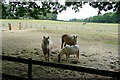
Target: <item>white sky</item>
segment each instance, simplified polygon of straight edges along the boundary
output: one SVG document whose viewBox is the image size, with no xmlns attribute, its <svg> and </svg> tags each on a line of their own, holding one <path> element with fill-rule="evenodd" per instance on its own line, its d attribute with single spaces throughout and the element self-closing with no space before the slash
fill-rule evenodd
<svg viewBox="0 0 120 80">
<path fill-rule="evenodd" d="M 59 13 L 57 19 L 60 20 L 65 20 L 69 21 L 67 20 L 75 18 L 78 19 L 83 19 L 88 18 L 94 16 L 98 14 L 98 9 L 93 8 L 90 6 L 88 5 L 90 4 L 85 4 L 85 6 L 84 4 L 82 8 L 80 8 L 80 11 L 75 13 L 74 9 L 73 11 L 71 7 L 67 8 L 67 10 L 66 11 L 62 11 L 62 13 Z M 103 14 L 107 12 L 102 11 L 102 15 Z M 111 12 L 113 11 L 108 11 Z"/>
<path fill-rule="evenodd" d="M 67 8 L 67 10 L 62 12 L 63 13 L 59 13 L 57 19 L 60 20 L 68 20 L 73 18 L 82 19 L 86 18 L 97 15 L 97 12 L 98 10 L 89 6 L 90 5 L 87 4 L 83 5 L 82 9 L 81 7 L 80 10 L 80 11 L 75 13 L 74 9 L 73 11 L 71 7 Z"/>
<path fill-rule="evenodd" d="M 80 8 L 80 11 L 75 13 L 74 9 L 73 11 L 71 7 L 67 8 L 67 10 L 63 11 L 62 12 L 58 14 L 57 19 L 60 20 L 67 20 L 67 21 L 74 18 L 79 19 L 83 19 L 88 18 L 94 16 L 96 16 L 98 13 L 98 9 L 93 8 L 88 4 L 86 4 L 81 7 L 83 8 Z M 66 0 L 58 0 L 58 2 L 60 2 L 63 6 L 65 1 Z M 108 12 L 103 11 L 100 12 L 103 14 L 109 12 L 112 12 L 112 10 L 110 11 L 106 11 Z"/>
</svg>

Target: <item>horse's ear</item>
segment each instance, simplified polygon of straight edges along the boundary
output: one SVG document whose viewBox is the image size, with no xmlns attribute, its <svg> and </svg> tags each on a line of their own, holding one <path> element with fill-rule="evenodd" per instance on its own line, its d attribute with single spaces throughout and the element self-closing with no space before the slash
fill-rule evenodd
<svg viewBox="0 0 120 80">
<path fill-rule="evenodd" d="M 78 38 L 77 34 L 76 37 L 77 38 Z"/>
<path fill-rule="evenodd" d="M 72 36 L 75 38 L 75 35 Z"/>
<path fill-rule="evenodd" d="M 74 35 L 74 38 L 78 38 L 78 35 Z"/>
<path fill-rule="evenodd" d="M 49 35 L 48 38 L 46 39 L 49 39 Z"/>
<path fill-rule="evenodd" d="M 45 36 L 42 37 L 45 39 Z"/>
</svg>

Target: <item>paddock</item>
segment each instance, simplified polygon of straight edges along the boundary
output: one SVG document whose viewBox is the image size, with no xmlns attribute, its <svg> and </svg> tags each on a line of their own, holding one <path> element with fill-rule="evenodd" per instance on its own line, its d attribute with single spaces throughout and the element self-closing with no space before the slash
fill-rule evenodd
<svg viewBox="0 0 120 80">
<path fill-rule="evenodd" d="M 80 47 L 80 62 L 76 64 L 72 63 L 73 57 L 72 55 L 71 58 L 71 62 L 67 62 L 63 59 L 62 63 L 65 64 L 83 67 L 90 68 L 98 69 L 103 70 L 115 71 L 119 71 L 119 66 L 118 62 L 119 62 L 117 39 L 118 41 L 118 32 L 117 28 L 118 28 L 117 24 L 105 24 L 99 23 L 101 24 L 92 23 L 88 23 L 82 27 L 82 23 L 74 23 L 75 24 L 75 29 L 73 25 L 72 26 L 67 24 L 69 22 L 58 22 L 59 23 L 58 25 L 53 21 L 47 22 L 48 21 L 40 21 L 41 24 L 38 24 L 40 25 L 44 25 L 45 27 L 45 29 L 42 27 L 38 28 L 38 26 L 37 24 L 37 28 L 32 22 L 32 29 L 30 26 L 31 24 L 27 24 L 27 28 L 21 28 L 21 30 L 8 30 L 8 27 L 5 23 L 7 24 L 7 21 L 2 22 L 4 23 L 3 29 L 2 32 L 2 55 L 9 56 L 11 56 L 19 58 L 23 58 L 28 59 L 26 58 L 31 58 L 38 61 L 40 60 L 45 61 L 44 58 L 44 56 L 41 49 L 41 42 L 43 35 L 50 36 L 51 39 L 53 43 L 53 49 L 50 56 L 51 56 L 51 62 L 56 63 L 57 63 L 57 56 L 60 50 L 61 42 L 61 36 L 65 33 L 72 34 L 76 34 L 81 37 L 78 40 L 78 44 Z M 45 78 L 47 75 L 47 78 L 60 78 L 58 77 L 65 78 L 97 78 L 95 77 L 103 78 L 107 78 L 104 76 L 102 76 L 85 73 L 68 70 L 58 69 L 41 66 L 39 66 L 33 65 L 33 78 Z M 3 70 L 2 68 L 3 73 L 7 73 L 9 74 L 16 75 L 20 76 L 27 77 L 27 69 L 26 65 L 20 63 L 16 63 L 16 64 L 12 62 L 3 61 Z M 15 22 L 11 20 L 9 22 L 13 24 Z M 45 22 L 49 23 L 49 25 L 47 24 L 45 26 L 45 23 Z M 57 27 L 54 25 L 60 26 L 63 26 L 61 27 Z M 21 22 L 21 23 L 23 27 L 23 22 Z M 77 27 L 76 26 L 80 25 L 81 26 Z M 108 26 L 104 28 L 103 26 Z M 92 28 L 91 26 L 94 25 L 93 27 Z M 100 30 L 103 29 L 102 32 Z M 94 27 L 97 26 L 98 24 L 98 27 Z M 70 24 L 74 24 L 72 23 L 70 23 Z M 78 27 L 79 29 L 79 30 L 77 29 Z M 15 68 L 16 70 L 16 71 L 14 70 Z M 18 23 L 20 22 L 19 20 Z M 53 24 L 50 23 L 55 23 Z M 52 25 L 52 29 L 51 27 Z M 100 28 L 101 25 L 101 29 Z"/>
</svg>

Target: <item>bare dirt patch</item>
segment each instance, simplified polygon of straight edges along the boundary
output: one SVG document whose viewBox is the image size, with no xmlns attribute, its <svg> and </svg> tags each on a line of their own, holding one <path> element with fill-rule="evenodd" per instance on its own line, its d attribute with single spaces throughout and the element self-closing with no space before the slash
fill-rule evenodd
<svg viewBox="0 0 120 80">
<path fill-rule="evenodd" d="M 2 55 L 12 56 L 16 57 L 25 58 L 30 58 L 30 57 L 34 60 L 40 60 L 45 61 L 44 56 L 41 49 L 41 43 L 43 36 L 49 36 L 53 43 L 53 49 L 51 53 L 51 62 L 57 63 L 57 55 L 59 54 L 61 43 L 61 35 L 64 33 L 55 33 L 51 31 L 40 31 L 33 29 L 28 29 L 30 30 L 13 31 L 15 30 L 10 31 L 6 31 L 8 30 L 2 32 Z M 114 44 L 107 44 L 99 42 L 84 41 L 83 39 L 79 38 L 78 43 L 78 44 L 80 47 L 80 62 L 76 64 L 70 63 L 75 60 L 73 59 L 71 55 L 71 60 L 70 62 L 66 62 L 65 58 L 63 58 L 62 63 L 65 64 L 80 66 L 89 68 L 93 68 L 97 69 L 113 71 L 118 71 L 119 69 L 119 63 L 118 50 L 118 46 Z M 75 78 L 91 78 L 102 77 L 103 79 L 103 76 L 96 75 L 79 72 L 68 70 L 59 69 L 53 68 L 48 67 L 40 66 L 33 65 L 33 77 L 36 78 Z M 2 68 L 3 73 L 5 73 L 22 76 L 23 77 L 27 77 L 27 70 L 26 68 L 27 66 L 23 64 L 4 61 L 3 62 L 3 70 Z"/>
</svg>

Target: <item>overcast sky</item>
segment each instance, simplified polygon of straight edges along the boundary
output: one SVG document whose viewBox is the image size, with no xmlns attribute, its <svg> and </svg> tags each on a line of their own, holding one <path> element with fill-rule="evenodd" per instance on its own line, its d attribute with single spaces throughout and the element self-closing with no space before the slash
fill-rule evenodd
<svg viewBox="0 0 120 80">
<path fill-rule="evenodd" d="M 59 13 L 57 19 L 60 20 L 67 20 L 75 18 L 79 19 L 83 19 L 88 18 L 92 16 L 94 16 L 98 14 L 98 9 L 93 8 L 90 6 L 88 5 L 90 4 L 85 4 L 85 6 L 84 4 L 82 8 L 80 8 L 80 11 L 75 13 L 74 9 L 73 11 L 71 7 L 67 8 L 67 10 L 62 12 L 63 13 Z M 102 15 L 103 14 L 107 12 L 102 11 Z M 113 11 L 108 11 L 111 12 Z"/>
</svg>

